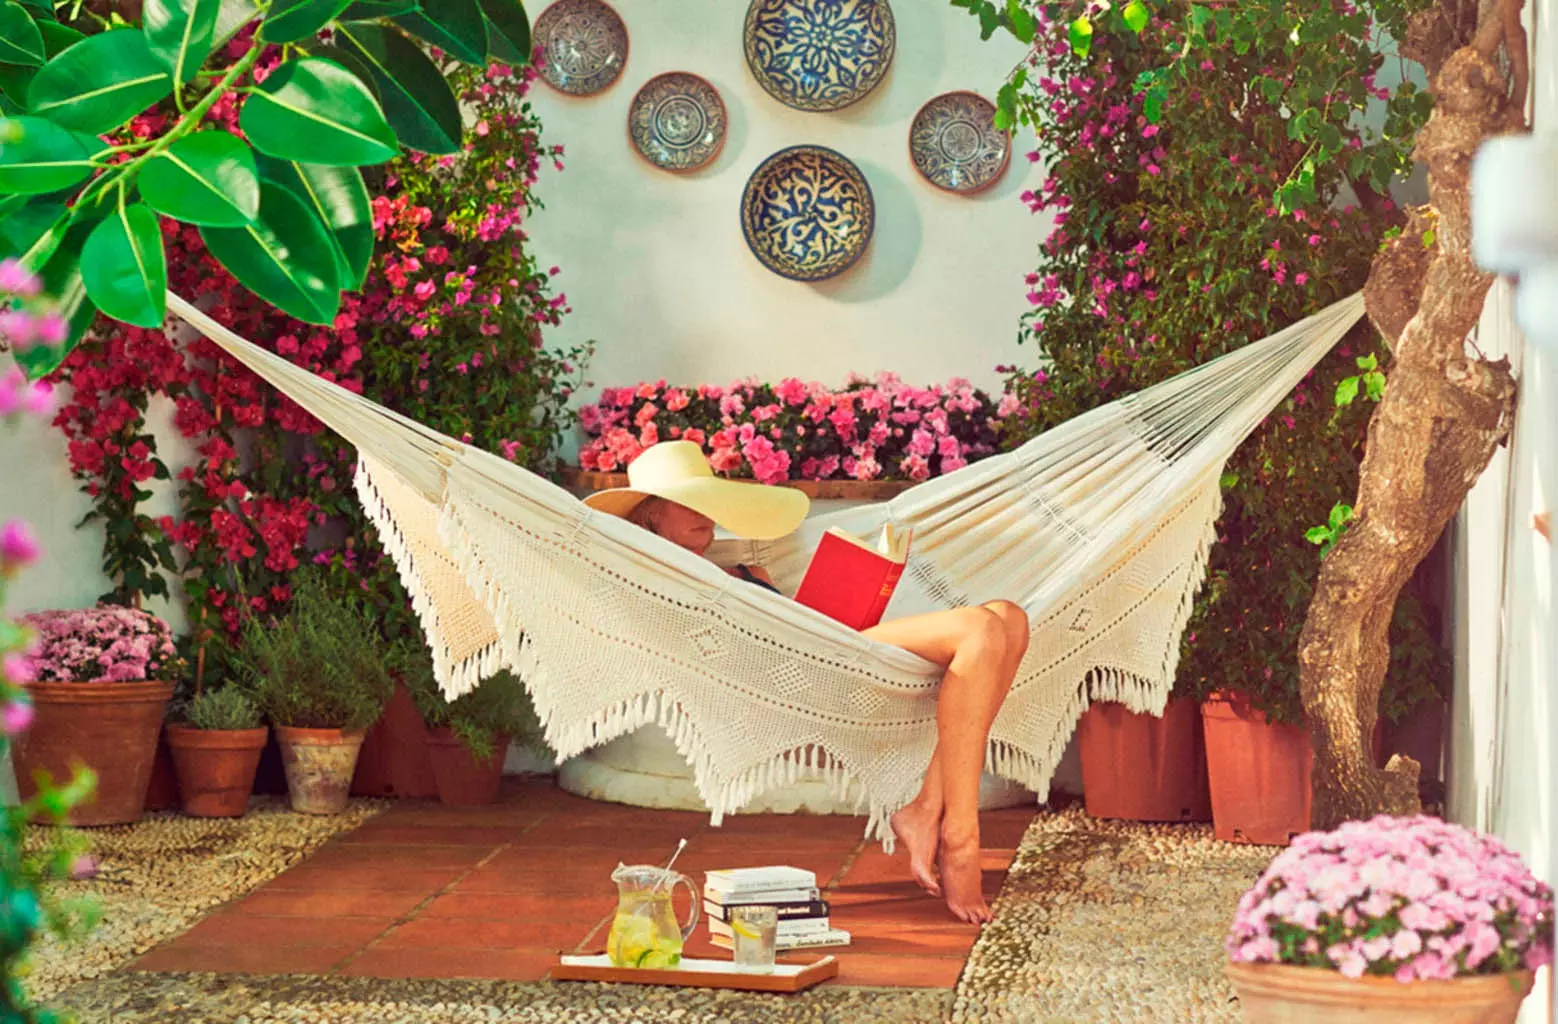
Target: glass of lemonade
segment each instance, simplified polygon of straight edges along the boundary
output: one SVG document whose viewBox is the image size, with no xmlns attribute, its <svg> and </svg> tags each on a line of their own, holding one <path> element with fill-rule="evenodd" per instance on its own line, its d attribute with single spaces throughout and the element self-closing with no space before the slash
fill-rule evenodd
<svg viewBox="0 0 1558 1024">
<path fill-rule="evenodd" d="M 778 918 L 776 908 L 770 906 L 751 905 L 732 907 L 730 913 L 730 920 L 733 937 L 733 957 L 736 964 L 744 967 L 771 970 L 775 963 Z"/>
</svg>

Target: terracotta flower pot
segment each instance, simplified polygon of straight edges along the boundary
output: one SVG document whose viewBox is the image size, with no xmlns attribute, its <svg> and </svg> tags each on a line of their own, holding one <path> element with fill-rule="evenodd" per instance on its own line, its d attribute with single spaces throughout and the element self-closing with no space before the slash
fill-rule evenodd
<svg viewBox="0 0 1558 1024">
<path fill-rule="evenodd" d="M 1270 723 L 1263 713 L 1253 710 L 1243 695 L 1214 695 L 1202 705 L 1211 799 L 1215 836 L 1224 841 L 1284 846 L 1294 836 L 1311 829 L 1311 776 L 1313 753 L 1309 734 L 1300 726 Z"/>
<path fill-rule="evenodd" d="M 246 730 L 207 730 L 181 724 L 170 724 L 165 730 L 177 773 L 184 813 L 199 817 L 240 817 L 246 813 L 260 757 L 268 738 L 269 730 L 265 727 Z"/>
<path fill-rule="evenodd" d="M 438 790 L 429 757 L 427 742 L 427 728 L 416 708 L 409 691 L 403 684 L 397 684 L 381 718 L 367 732 L 351 787 L 352 795 L 379 797 L 428 798 L 437 796 Z"/>
<path fill-rule="evenodd" d="M 499 795 L 503 767 L 510 739 L 506 736 L 499 736 L 494 740 L 492 756 L 480 762 L 450 729 L 440 727 L 428 730 L 427 748 L 441 803 L 452 806 L 475 806 L 493 803 Z"/>
<path fill-rule="evenodd" d="M 25 685 L 37 712 L 33 724 L 15 743 L 14 765 L 21 797 L 26 801 L 36 794 L 34 771 L 47 770 L 57 784 L 71 779 L 75 765 L 84 764 L 97 774 L 95 797 L 70 811 L 69 823 L 83 827 L 136 822 L 142 815 L 165 709 L 174 689 L 171 683 L 147 682 L 36 682 Z"/>
<path fill-rule="evenodd" d="M 1078 729 L 1086 810 L 1092 817 L 1145 821 L 1204 821 L 1212 818 L 1201 720 L 1196 702 L 1178 698 L 1168 703 L 1162 717 L 1131 712 L 1123 704 L 1103 702 L 1092 704 L 1081 718 Z"/>
<path fill-rule="evenodd" d="M 1238 993 L 1246 1024 L 1491 1024 L 1514 1024 L 1522 1002 L 1533 987 L 1532 972 L 1401 983 L 1392 978 L 1368 977 L 1353 979 L 1327 969 L 1276 964 L 1229 963 L 1225 971 Z"/>
<path fill-rule="evenodd" d="M 298 728 L 277 725 L 276 729 L 293 809 L 301 813 L 326 815 L 340 813 L 347 806 L 351 781 L 365 735 L 363 731 Z"/>
<path fill-rule="evenodd" d="M 180 795 L 172 755 L 164 732 L 159 737 L 156 748 L 144 805 L 144 811 L 160 811 L 179 807 Z"/>
</svg>

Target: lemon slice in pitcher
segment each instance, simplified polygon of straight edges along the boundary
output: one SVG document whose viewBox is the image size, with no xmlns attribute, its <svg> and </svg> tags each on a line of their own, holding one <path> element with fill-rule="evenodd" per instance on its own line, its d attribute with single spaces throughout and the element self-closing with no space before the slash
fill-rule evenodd
<svg viewBox="0 0 1558 1024">
<path fill-rule="evenodd" d="M 661 950 L 651 949 L 644 952 L 639 958 L 636 967 L 646 969 L 666 969 L 677 965 L 679 957 Z"/>
</svg>

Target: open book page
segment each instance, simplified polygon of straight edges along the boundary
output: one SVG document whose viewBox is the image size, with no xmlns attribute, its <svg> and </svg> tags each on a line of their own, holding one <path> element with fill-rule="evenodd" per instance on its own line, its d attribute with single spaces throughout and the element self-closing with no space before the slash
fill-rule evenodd
<svg viewBox="0 0 1558 1024">
<path fill-rule="evenodd" d="M 902 564 L 906 562 L 913 532 L 910 528 L 896 527 L 892 524 L 886 524 L 874 548 L 862 539 L 836 527 L 830 528 L 827 533 L 857 547 L 867 550 L 871 550 L 892 562 Z"/>
</svg>

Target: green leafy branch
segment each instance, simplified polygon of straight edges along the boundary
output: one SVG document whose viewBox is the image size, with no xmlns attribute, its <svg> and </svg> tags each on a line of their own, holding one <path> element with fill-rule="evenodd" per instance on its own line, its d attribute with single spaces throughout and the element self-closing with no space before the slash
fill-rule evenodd
<svg viewBox="0 0 1558 1024">
<path fill-rule="evenodd" d="M 1348 525 L 1353 517 L 1353 506 L 1339 502 L 1333 507 L 1325 524 L 1313 527 L 1306 531 L 1305 537 L 1309 542 L 1320 546 L 1320 555 L 1322 559 L 1328 555 L 1345 533 Z"/>
<path fill-rule="evenodd" d="M 1350 406 L 1362 391 L 1370 401 L 1378 402 L 1383 398 L 1387 383 L 1385 375 L 1378 370 L 1378 358 L 1371 354 L 1357 359 L 1356 364 L 1362 373 L 1343 378 L 1338 382 L 1334 398 L 1335 404 L 1339 409 Z"/>
<path fill-rule="evenodd" d="M 445 64 L 434 62 L 425 46 L 467 65 L 526 64 L 531 46 L 528 18 L 516 0 L 146 0 L 138 27 L 114 11 L 106 20 L 69 3 L 55 9 L 36 0 L 0 0 L 0 210 L 0 256 L 17 257 L 59 299 L 70 329 L 64 343 L 18 352 L 18 360 L 32 378 L 51 372 L 81 339 L 97 314 L 153 329 L 164 323 L 167 274 L 161 224 L 164 217 L 196 227 L 210 253 L 255 295 L 296 319 L 325 326 L 333 322 L 344 292 L 362 286 L 372 253 L 372 216 L 361 168 L 386 163 L 406 148 L 435 155 L 459 152 L 464 128 Z M 153 108 L 168 115 L 170 124 L 151 138 L 138 138 L 126 129 Z M 224 98 L 238 108 L 242 139 L 214 114 Z M 252 29 L 252 45 L 229 46 Z"/>
</svg>

